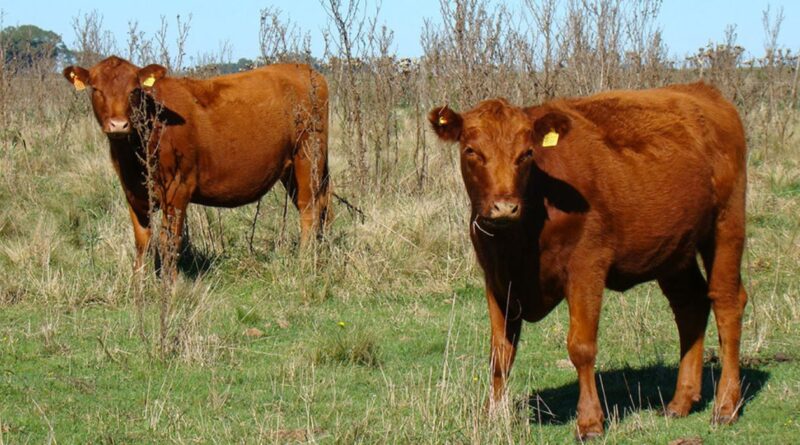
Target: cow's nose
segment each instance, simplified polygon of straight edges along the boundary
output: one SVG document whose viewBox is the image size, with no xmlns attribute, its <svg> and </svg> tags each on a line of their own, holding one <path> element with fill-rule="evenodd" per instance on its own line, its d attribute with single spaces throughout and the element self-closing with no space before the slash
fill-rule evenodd
<svg viewBox="0 0 800 445">
<path fill-rule="evenodd" d="M 497 200 L 493 205 L 490 211 L 490 218 L 493 220 L 511 220 L 516 219 L 519 215 L 520 206 L 518 201 L 514 200 Z"/>
<path fill-rule="evenodd" d="M 107 121 L 107 126 L 106 133 L 115 134 L 126 134 L 130 132 L 130 124 L 128 119 L 116 118 L 112 118 Z"/>
</svg>

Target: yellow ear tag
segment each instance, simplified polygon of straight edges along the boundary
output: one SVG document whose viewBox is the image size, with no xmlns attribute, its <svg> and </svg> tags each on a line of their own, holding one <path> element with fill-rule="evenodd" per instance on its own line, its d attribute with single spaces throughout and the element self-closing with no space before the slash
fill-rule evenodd
<svg viewBox="0 0 800 445">
<path fill-rule="evenodd" d="M 559 137 L 559 134 L 553 130 L 552 130 L 544 136 L 542 143 L 542 147 L 553 147 L 557 145 Z"/>
<path fill-rule="evenodd" d="M 149 77 L 142 82 L 142 85 L 146 87 L 152 87 L 154 84 L 156 80 L 154 75 L 151 74 Z"/>
<path fill-rule="evenodd" d="M 447 124 L 448 123 L 447 119 L 444 116 L 440 116 L 438 120 L 438 124 L 439 126 L 443 126 Z"/>
<path fill-rule="evenodd" d="M 85 84 L 79 79 L 75 79 L 74 77 L 73 82 L 73 84 L 76 91 L 81 91 L 85 89 Z"/>
</svg>

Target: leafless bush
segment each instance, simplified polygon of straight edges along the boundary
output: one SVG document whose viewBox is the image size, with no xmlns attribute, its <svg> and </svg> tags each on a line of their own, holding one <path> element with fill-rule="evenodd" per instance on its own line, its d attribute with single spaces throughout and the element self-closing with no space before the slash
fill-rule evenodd
<svg viewBox="0 0 800 445">
<path fill-rule="evenodd" d="M 209 288 L 198 281 L 191 283 L 178 279 L 178 269 L 181 252 L 181 232 L 176 228 L 183 216 L 177 211 L 162 210 L 161 218 L 155 213 L 165 198 L 165 187 L 163 173 L 159 165 L 159 161 L 164 124 L 158 118 L 164 107 L 147 93 L 140 90 L 140 99 L 134 102 L 131 119 L 136 135 L 141 142 L 142 149 L 138 154 L 144 173 L 148 199 L 150 227 L 155 235 L 147 249 L 152 257 L 156 259 L 158 275 L 154 282 L 152 276 L 140 270 L 134 272 L 134 295 L 139 335 L 150 354 L 163 360 L 178 356 L 196 363 L 204 358 L 203 348 L 216 346 L 214 341 L 207 343 L 208 338 L 199 331 L 198 319 L 209 311 L 210 303 L 207 299 Z M 157 305 L 157 324 L 149 323 L 149 314 L 153 312 L 149 296 L 155 298 Z"/>
<path fill-rule="evenodd" d="M 725 31 L 724 42 L 716 44 L 710 43 L 704 48 L 700 48 L 696 54 L 688 58 L 690 68 L 694 70 L 697 78 L 705 80 L 715 85 L 729 98 L 735 99 L 741 96 L 742 92 L 737 90 L 743 85 L 742 79 L 745 73 L 737 69 L 742 63 L 745 49 L 736 43 L 737 37 L 735 26 L 728 26 Z"/>
<path fill-rule="evenodd" d="M 532 53 L 529 43 L 519 30 L 519 21 L 505 5 L 493 6 L 486 0 L 458 0 L 451 2 L 440 0 L 442 19 L 441 27 L 427 22 L 421 36 L 424 53 L 422 65 L 429 76 L 430 84 L 426 86 L 433 99 L 441 103 L 449 103 L 457 107 L 465 107 L 485 98 L 493 96 L 501 96 L 519 102 L 529 99 L 533 84 L 532 72 L 526 69 L 533 66 L 529 59 L 530 66 L 526 67 L 523 63 L 525 55 Z"/>
<path fill-rule="evenodd" d="M 402 74 L 397 68 L 397 59 L 391 51 L 394 34 L 383 25 L 378 32 L 370 33 L 367 42 L 366 67 L 360 71 L 362 87 L 365 91 L 361 98 L 363 107 L 364 137 L 367 152 L 372 156 L 371 165 L 368 169 L 372 180 L 371 187 L 380 194 L 390 182 L 389 174 L 395 171 L 390 167 L 397 164 L 399 156 L 398 136 L 399 128 L 399 107 L 403 94 L 399 87 Z M 376 29 L 376 20 L 371 20 L 370 28 Z"/>
<path fill-rule="evenodd" d="M 192 16 L 190 13 L 185 21 L 177 14 L 176 19 L 176 33 L 174 37 L 170 37 L 168 19 L 161 15 L 159 28 L 153 36 L 149 37 L 139 29 L 137 20 L 128 22 L 127 41 L 127 58 L 134 63 L 143 66 L 153 63 L 158 63 L 166 67 L 171 72 L 181 72 L 184 68 L 184 59 L 186 55 L 186 43 L 190 29 Z M 174 48 L 174 55 L 171 49 Z"/>
<path fill-rule="evenodd" d="M 660 10 L 661 0 L 648 0 L 634 3 L 626 16 L 625 23 L 625 31 L 627 42 L 623 64 L 627 75 L 623 87 L 628 88 L 638 88 L 663 86 L 669 79 L 669 73 L 674 68 L 673 64 L 668 58 L 667 49 L 656 21 Z"/>
<path fill-rule="evenodd" d="M 311 64 L 311 35 L 307 32 L 303 33 L 298 26 L 289 19 L 282 19 L 280 9 L 268 7 L 260 11 L 259 44 L 261 58 L 259 64 L 293 61 Z"/>
<path fill-rule="evenodd" d="M 798 114 L 797 94 L 798 90 L 798 71 L 800 71 L 800 54 L 792 55 L 791 50 L 779 47 L 778 40 L 784 19 L 783 7 L 779 9 L 773 18 L 769 7 L 763 12 L 762 21 L 765 34 L 764 55 L 758 62 L 761 67 L 760 72 L 761 94 L 755 94 L 756 98 L 761 104 L 762 111 L 756 118 L 754 128 L 750 131 L 758 131 L 762 140 L 765 144 L 766 150 L 771 151 L 785 147 L 794 134 L 795 128 L 794 124 Z M 758 103 L 751 106 L 757 107 Z"/>
<path fill-rule="evenodd" d="M 364 62 L 358 57 L 366 52 L 365 40 L 369 30 L 365 29 L 367 25 L 363 10 L 366 4 L 364 0 L 347 0 L 344 5 L 341 0 L 329 0 L 322 3 L 332 23 L 332 28 L 326 32 L 326 51 L 332 95 L 335 99 L 335 107 L 337 118 L 342 122 L 349 122 L 342 129 L 342 144 L 348 155 L 348 169 L 359 186 L 364 186 L 368 181 L 367 147 L 365 141 L 362 102 L 362 93 L 364 89 L 359 81 L 360 70 L 364 67 Z"/>
<path fill-rule="evenodd" d="M 6 112 L 8 100 L 9 84 L 10 77 L 9 72 L 6 62 L 6 53 L 7 43 L 4 39 L 2 34 L 0 34 L 0 125 L 5 126 L 6 120 Z M 3 10 L 0 8 L 0 30 L 4 29 L 4 19 L 5 15 Z"/>
<path fill-rule="evenodd" d="M 558 78 L 559 66 L 556 62 L 558 47 L 557 37 L 559 32 L 556 26 L 557 0 L 526 0 L 525 4 L 529 12 L 529 31 L 534 45 L 525 67 L 532 72 L 538 72 L 537 80 L 533 86 L 538 99 L 549 99 L 556 96 L 558 89 Z"/>
<path fill-rule="evenodd" d="M 176 15 L 176 22 L 177 34 L 175 40 L 175 52 L 173 56 L 170 56 L 170 51 L 168 27 L 168 23 L 165 16 L 161 16 L 161 26 L 155 37 L 158 46 L 159 58 L 161 64 L 167 67 L 169 71 L 178 72 L 182 70 L 185 54 L 185 45 L 188 35 L 192 16 L 190 14 L 187 21 L 182 21 L 180 15 Z"/>
<path fill-rule="evenodd" d="M 91 66 L 108 56 L 115 53 L 116 49 L 116 45 L 113 35 L 103 27 L 103 18 L 96 9 L 81 16 L 74 17 L 72 20 L 72 27 L 75 34 L 75 54 L 77 64 L 81 66 Z"/>
</svg>

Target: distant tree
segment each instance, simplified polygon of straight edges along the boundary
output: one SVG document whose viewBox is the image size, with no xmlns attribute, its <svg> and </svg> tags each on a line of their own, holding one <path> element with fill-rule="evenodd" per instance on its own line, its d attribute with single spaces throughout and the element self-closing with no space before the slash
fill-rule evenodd
<svg viewBox="0 0 800 445">
<path fill-rule="evenodd" d="M 29 67 L 38 61 L 45 60 L 55 62 L 62 58 L 70 58 L 70 53 L 62 41 L 61 36 L 52 31 L 42 29 L 33 25 L 22 25 L 17 27 L 11 26 L 7 27 L 0 31 L 0 45 L 4 50 L 4 59 L 7 64 L 14 63 L 22 67 Z"/>
<path fill-rule="evenodd" d="M 210 63 L 198 65 L 191 70 L 190 74 L 203 77 L 228 74 L 246 71 L 253 69 L 256 65 L 253 60 L 245 58 L 240 58 L 237 62 L 221 63 Z"/>
<path fill-rule="evenodd" d="M 238 72 L 247 71 L 253 69 L 255 65 L 253 60 L 245 58 L 240 58 L 237 62 L 233 63 L 229 63 L 219 64 L 218 67 L 220 74 L 228 74 Z"/>
<path fill-rule="evenodd" d="M 253 60 L 246 58 L 241 58 L 237 61 L 236 66 L 236 70 L 239 71 L 245 71 L 253 69 L 255 67 L 255 63 Z"/>
</svg>

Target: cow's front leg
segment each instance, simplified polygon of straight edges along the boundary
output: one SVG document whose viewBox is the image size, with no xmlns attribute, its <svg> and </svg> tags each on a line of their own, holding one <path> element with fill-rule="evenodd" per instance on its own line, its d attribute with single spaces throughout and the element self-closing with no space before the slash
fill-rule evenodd
<svg viewBox="0 0 800 445">
<path fill-rule="evenodd" d="M 491 344 L 490 363 L 492 375 L 491 388 L 491 394 L 487 405 L 490 413 L 494 411 L 505 395 L 505 388 L 509 373 L 514 360 L 521 327 L 521 315 L 518 307 L 514 307 L 507 292 L 499 296 L 504 299 L 498 302 L 496 294 L 487 283 L 486 293 L 491 324 Z"/>
<path fill-rule="evenodd" d="M 134 238 L 136 250 L 136 254 L 134 264 L 134 274 L 137 274 L 143 270 L 144 264 L 144 257 L 148 248 L 151 239 L 150 216 L 149 211 L 138 208 L 134 208 L 130 203 L 128 207 L 134 233 Z"/>
<path fill-rule="evenodd" d="M 580 395 L 577 410 L 577 436 L 581 441 L 602 435 L 604 418 L 596 386 L 594 370 L 597 352 L 597 335 L 605 277 L 604 268 L 596 262 L 588 264 L 572 264 L 567 291 L 567 299 L 569 307 L 569 329 L 567 344 L 570 359 L 577 370 Z M 585 262 L 598 259 L 588 255 L 580 255 L 578 262 Z"/>
<path fill-rule="evenodd" d="M 162 226 L 160 234 L 160 243 L 159 247 L 162 266 L 162 273 L 169 281 L 174 281 L 177 276 L 177 263 L 180 252 L 181 240 L 187 209 L 192 191 L 190 185 L 173 182 L 172 186 L 168 188 L 163 198 L 162 215 Z"/>
</svg>

